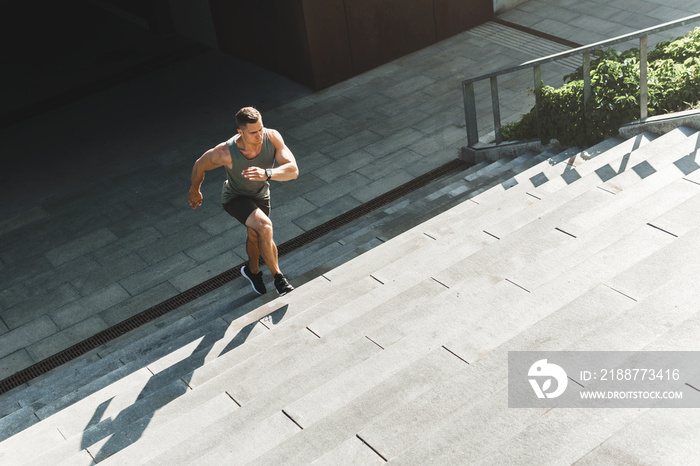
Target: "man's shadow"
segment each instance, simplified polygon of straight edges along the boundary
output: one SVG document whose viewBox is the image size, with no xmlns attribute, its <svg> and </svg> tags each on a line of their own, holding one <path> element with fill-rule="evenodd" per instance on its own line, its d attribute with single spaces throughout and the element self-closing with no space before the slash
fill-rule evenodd
<svg viewBox="0 0 700 466">
<path fill-rule="evenodd" d="M 226 330 L 224 325 L 205 335 L 191 355 L 150 378 L 139 394 L 135 403 L 124 409 L 113 419 L 101 420 L 113 398 L 108 399 L 99 405 L 84 430 L 81 442 L 81 450 L 86 449 L 109 436 L 108 441 L 96 452 L 91 452 L 95 461 L 99 462 L 131 445 L 140 439 L 157 411 L 189 391 L 189 383 L 195 370 L 203 366 L 207 356 L 217 341 L 223 337 Z M 247 325 L 238 332 L 218 356 L 224 355 L 245 343 L 256 326 L 262 325 L 268 328 L 279 323 L 287 312 L 288 304 L 258 320 Z M 138 402 L 145 398 L 149 399 L 142 403 Z"/>
</svg>

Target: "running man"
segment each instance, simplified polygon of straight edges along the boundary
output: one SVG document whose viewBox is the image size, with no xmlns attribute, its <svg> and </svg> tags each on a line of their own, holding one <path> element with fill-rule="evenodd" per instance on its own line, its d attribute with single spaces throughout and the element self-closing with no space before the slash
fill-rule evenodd
<svg viewBox="0 0 700 466">
<path fill-rule="evenodd" d="M 194 209 L 202 204 L 203 198 L 200 190 L 206 171 L 220 167 L 224 167 L 227 177 L 222 190 L 221 200 L 223 207 L 229 214 L 247 227 L 246 251 L 248 256 L 248 263 L 241 268 L 242 275 L 248 279 L 256 293 L 263 294 L 267 292 L 263 279 L 263 274 L 260 268 L 259 261 L 260 255 L 274 277 L 274 284 L 280 296 L 290 292 L 294 289 L 279 269 L 278 260 L 278 251 L 273 239 L 273 227 L 270 218 L 270 187 L 269 180 L 284 181 L 296 179 L 299 173 L 295 158 L 278 131 L 264 127 L 261 115 L 258 110 L 252 107 L 244 107 L 236 113 L 237 134 L 230 139 L 205 152 L 194 164 L 189 195 L 189 204 Z M 276 161 L 278 166 L 274 167 Z"/>
</svg>

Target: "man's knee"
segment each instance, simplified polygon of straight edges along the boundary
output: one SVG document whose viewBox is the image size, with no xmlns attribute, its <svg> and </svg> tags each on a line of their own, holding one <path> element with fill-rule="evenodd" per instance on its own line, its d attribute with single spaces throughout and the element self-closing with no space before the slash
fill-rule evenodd
<svg viewBox="0 0 700 466">
<path fill-rule="evenodd" d="M 272 223 L 269 217 L 265 214 L 259 208 L 251 214 L 246 223 L 249 237 L 266 236 L 272 234 Z"/>
</svg>

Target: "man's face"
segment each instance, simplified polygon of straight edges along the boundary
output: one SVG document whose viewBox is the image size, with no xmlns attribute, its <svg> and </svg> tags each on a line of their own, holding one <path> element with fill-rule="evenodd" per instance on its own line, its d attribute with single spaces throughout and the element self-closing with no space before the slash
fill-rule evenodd
<svg viewBox="0 0 700 466">
<path fill-rule="evenodd" d="M 263 127 L 262 118 L 256 122 L 247 124 L 243 129 L 238 130 L 244 139 L 245 142 L 255 144 L 260 144 L 263 139 Z"/>
</svg>

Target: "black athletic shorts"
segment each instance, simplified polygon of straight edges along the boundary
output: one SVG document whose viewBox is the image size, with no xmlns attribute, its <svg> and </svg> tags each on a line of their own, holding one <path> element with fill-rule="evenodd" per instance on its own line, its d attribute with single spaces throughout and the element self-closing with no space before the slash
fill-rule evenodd
<svg viewBox="0 0 700 466">
<path fill-rule="evenodd" d="M 233 217 L 237 219 L 241 224 L 245 225 L 245 222 L 253 211 L 258 208 L 269 217 L 270 215 L 270 199 L 258 199 L 244 196 L 240 196 L 231 200 L 227 203 L 223 204 L 223 208 Z"/>
</svg>

